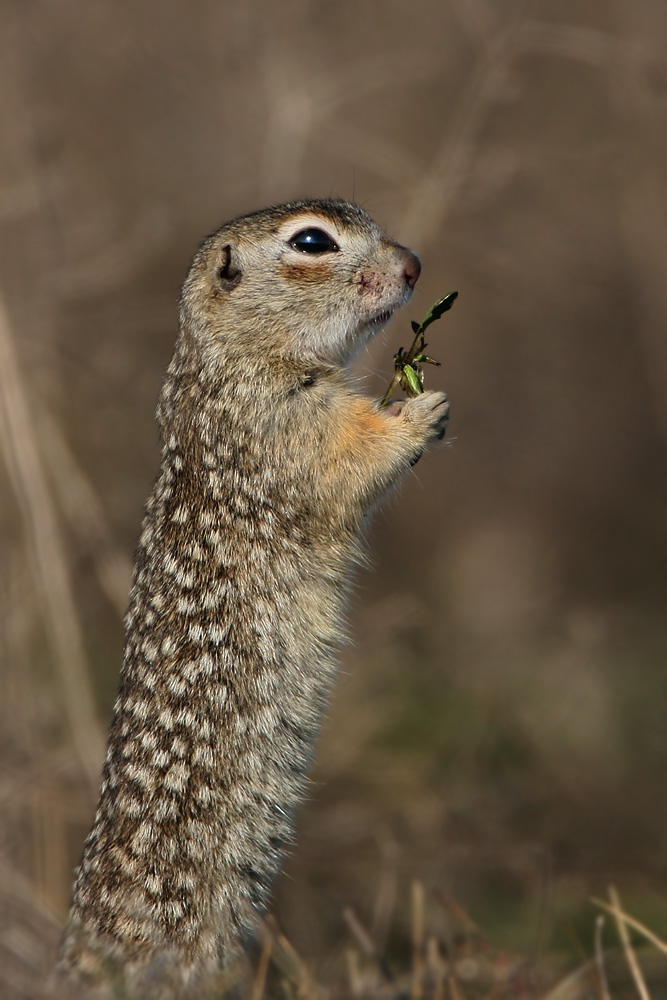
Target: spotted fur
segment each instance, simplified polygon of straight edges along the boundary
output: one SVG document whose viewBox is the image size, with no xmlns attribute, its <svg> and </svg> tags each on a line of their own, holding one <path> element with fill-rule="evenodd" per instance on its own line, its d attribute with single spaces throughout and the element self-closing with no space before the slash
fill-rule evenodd
<svg viewBox="0 0 667 1000">
<path fill-rule="evenodd" d="M 170 956 L 182 982 L 199 982 L 243 945 L 267 902 L 305 785 L 342 638 L 350 574 L 360 552 L 360 534 L 366 514 L 444 427 L 448 406 L 442 393 L 429 393 L 386 412 L 356 390 L 344 367 L 355 349 L 377 330 L 377 318 L 406 302 L 420 269 L 414 254 L 389 239 L 361 209 L 343 202 L 297 202 L 235 220 L 204 241 L 183 289 L 180 336 L 163 387 L 158 411 L 163 443 L 161 470 L 149 500 L 138 547 L 126 627 L 125 653 L 97 812 L 76 879 L 71 916 L 61 949 L 61 969 L 99 975 L 110 960 L 130 984 L 163 955 Z M 323 257 L 300 253 L 289 246 L 290 235 L 310 225 L 331 231 L 341 250 Z"/>
</svg>

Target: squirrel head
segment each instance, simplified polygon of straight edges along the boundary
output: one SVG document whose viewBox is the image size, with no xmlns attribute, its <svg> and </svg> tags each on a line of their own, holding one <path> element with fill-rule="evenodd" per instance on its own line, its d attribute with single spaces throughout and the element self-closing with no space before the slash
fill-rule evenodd
<svg viewBox="0 0 667 1000">
<path fill-rule="evenodd" d="M 224 363 L 239 357 L 280 355 L 318 363 L 345 364 L 370 337 L 389 321 L 394 311 L 408 301 L 421 270 L 419 259 L 408 249 L 395 242 L 358 206 L 339 200 L 298 201 L 270 208 L 230 221 L 206 239 L 198 252 L 184 286 L 181 302 L 183 337 L 206 354 L 208 361 Z"/>
</svg>

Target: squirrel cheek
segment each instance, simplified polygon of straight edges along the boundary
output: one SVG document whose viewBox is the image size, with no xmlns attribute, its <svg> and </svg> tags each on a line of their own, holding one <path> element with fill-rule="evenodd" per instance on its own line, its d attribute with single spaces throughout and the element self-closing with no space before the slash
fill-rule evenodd
<svg viewBox="0 0 667 1000">
<path fill-rule="evenodd" d="M 369 296 L 378 297 L 382 295 L 384 291 L 384 283 L 380 275 L 376 272 L 370 270 L 360 273 L 358 283 L 358 291 L 361 296 Z"/>
</svg>

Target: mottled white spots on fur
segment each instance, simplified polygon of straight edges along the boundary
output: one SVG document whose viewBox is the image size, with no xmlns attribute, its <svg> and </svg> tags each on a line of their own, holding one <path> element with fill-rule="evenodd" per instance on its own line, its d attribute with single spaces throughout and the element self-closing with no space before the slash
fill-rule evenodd
<svg viewBox="0 0 667 1000">
<path fill-rule="evenodd" d="M 249 508 L 247 497 L 240 493 L 236 493 L 233 499 L 234 507 L 237 513 L 244 516 L 247 515 Z"/>
<path fill-rule="evenodd" d="M 198 643 L 203 643 L 205 636 L 204 630 L 201 624 L 194 622 L 188 628 L 188 636 L 191 641 Z"/>
<path fill-rule="evenodd" d="M 154 897 L 161 897 L 163 890 L 162 880 L 155 874 L 149 874 L 146 878 L 145 886 L 147 893 Z"/>
<path fill-rule="evenodd" d="M 210 642 L 215 645 L 219 645 L 225 642 L 228 636 L 228 630 L 216 624 L 209 625 L 208 634 Z"/>
<path fill-rule="evenodd" d="M 167 445 L 168 450 L 173 452 L 177 450 L 178 443 L 176 438 L 174 434 L 171 434 L 168 440 Z"/>
<path fill-rule="evenodd" d="M 179 758 L 184 758 L 188 752 L 188 744 L 181 738 L 177 736 L 172 742 L 171 751 L 173 755 Z"/>
<path fill-rule="evenodd" d="M 181 471 L 183 467 L 183 461 L 182 457 L 178 454 L 173 456 L 172 462 L 173 466 L 176 471 Z"/>
<path fill-rule="evenodd" d="M 170 755 L 166 751 L 162 750 L 157 750 L 154 755 L 152 763 L 157 768 L 161 769 L 166 767 L 169 763 L 171 759 Z"/>
<path fill-rule="evenodd" d="M 115 893 L 111 892 L 107 887 L 103 887 L 99 894 L 99 899 L 102 905 L 107 907 L 113 902 L 115 897 Z"/>
<path fill-rule="evenodd" d="M 185 825 L 185 832 L 187 839 L 194 842 L 205 843 L 207 839 L 208 829 L 207 824 L 195 819 L 189 819 Z"/>
<path fill-rule="evenodd" d="M 165 915 L 169 918 L 174 919 L 179 919 L 183 917 L 185 913 L 185 907 L 180 901 L 169 901 L 164 906 Z"/>
<path fill-rule="evenodd" d="M 250 719 L 242 715 L 236 715 L 233 719 L 234 730 L 239 735 L 244 735 L 251 729 L 252 723 Z"/>
<path fill-rule="evenodd" d="M 155 828 L 153 822 L 142 822 L 139 826 L 131 839 L 131 848 L 135 855 L 140 856 L 144 855 L 152 848 L 155 832 Z"/>
<path fill-rule="evenodd" d="M 186 505 L 182 504 L 181 503 L 172 516 L 172 521 L 178 524 L 185 524 L 190 516 L 190 513 Z"/>
<path fill-rule="evenodd" d="M 174 881 L 177 887 L 187 890 L 190 893 L 194 893 L 196 889 L 197 885 L 195 878 L 190 873 L 182 871 L 176 873 L 174 877 Z"/>
<path fill-rule="evenodd" d="M 146 523 L 140 535 L 139 544 L 145 548 L 148 548 L 153 538 L 153 534 L 154 534 L 152 526 L 150 523 Z"/>
<path fill-rule="evenodd" d="M 185 842 L 185 851 L 190 859 L 196 862 L 200 862 L 207 854 L 205 845 L 192 838 L 188 837 Z"/>
<path fill-rule="evenodd" d="M 160 848 L 162 857 L 167 861 L 173 861 L 177 855 L 178 845 L 176 839 L 169 837 L 161 837 Z"/>
<path fill-rule="evenodd" d="M 179 812 L 178 802 L 170 796 L 165 796 L 155 802 L 154 817 L 156 822 L 161 823 L 178 818 Z"/>
<path fill-rule="evenodd" d="M 155 777 L 152 770 L 136 762 L 126 764 L 124 774 L 125 778 L 135 782 L 143 788 L 147 789 L 155 784 Z"/>
<path fill-rule="evenodd" d="M 163 563 L 164 570 L 171 575 L 175 576 L 179 569 L 179 563 L 175 556 L 171 553 L 168 553 L 164 556 Z"/>
<path fill-rule="evenodd" d="M 149 692 L 154 690 L 157 684 L 158 678 L 156 673 L 150 671 L 143 674 L 143 685 Z"/>
<path fill-rule="evenodd" d="M 196 614 L 198 611 L 198 606 L 195 600 L 183 596 L 178 599 L 176 608 L 179 613 L 188 616 Z"/>
<path fill-rule="evenodd" d="M 121 780 L 116 768 L 110 763 L 108 766 L 108 785 L 111 790 L 115 790 L 118 786 Z M 99 808 L 96 817 L 96 822 L 102 818 L 102 813 Z M 129 768 L 125 772 L 127 775 Z"/>
<path fill-rule="evenodd" d="M 176 581 L 181 588 L 191 590 L 195 584 L 195 577 L 192 571 L 180 567 L 175 574 Z"/>
<path fill-rule="evenodd" d="M 206 610 L 212 610 L 218 607 L 226 590 L 225 584 L 221 582 L 219 586 L 215 589 L 209 589 L 204 591 L 200 598 L 201 607 Z"/>
<path fill-rule="evenodd" d="M 201 562 L 206 556 L 206 552 L 198 543 L 194 542 L 190 548 L 189 555 L 191 560 L 197 562 Z"/>
<path fill-rule="evenodd" d="M 152 751 L 157 747 L 157 739 L 155 735 L 152 731 L 148 730 L 142 733 L 140 739 L 141 745 L 145 750 Z"/>
<path fill-rule="evenodd" d="M 199 731 L 198 735 L 201 740 L 211 740 L 214 733 L 214 727 L 207 717 L 202 715 L 199 721 Z"/>
<path fill-rule="evenodd" d="M 145 804 L 140 800 L 133 797 L 127 797 L 124 801 L 123 808 L 126 815 L 133 818 L 139 818 L 145 810 Z"/>
<path fill-rule="evenodd" d="M 213 801 L 213 794 L 211 788 L 207 785 L 202 784 L 198 786 L 195 792 L 195 798 L 198 803 L 204 807 L 207 807 L 211 805 Z"/>
<path fill-rule="evenodd" d="M 174 651 L 176 647 L 176 643 L 172 637 L 168 635 L 163 640 L 161 646 L 161 651 L 164 656 L 167 656 Z"/>
<path fill-rule="evenodd" d="M 201 743 L 195 747 L 192 757 L 192 764 L 195 766 L 202 766 L 211 769 L 214 767 L 214 756 L 210 747 L 205 744 Z"/>
<path fill-rule="evenodd" d="M 176 715 L 176 722 L 188 729 L 197 729 L 198 720 L 197 716 L 188 709 L 186 708 L 180 710 Z"/>
<path fill-rule="evenodd" d="M 216 523 L 216 513 L 207 507 L 200 511 L 198 522 L 201 528 L 210 528 Z"/>
<path fill-rule="evenodd" d="M 199 669 L 202 675 L 211 676 L 215 673 L 216 665 L 212 656 L 206 653 L 198 659 Z"/>
<path fill-rule="evenodd" d="M 201 672 L 198 661 L 188 661 L 181 669 L 182 676 L 191 683 L 195 682 Z"/>
<path fill-rule="evenodd" d="M 261 733 L 266 736 L 270 737 L 274 735 L 276 727 L 276 714 L 273 706 L 266 706 L 261 708 L 254 714 L 253 721 L 256 728 L 257 732 Z"/>
<path fill-rule="evenodd" d="M 178 698 L 182 697 L 183 694 L 187 692 L 190 686 L 185 678 L 184 678 L 178 674 L 172 674 L 167 677 L 166 686 L 171 694 Z"/>
<path fill-rule="evenodd" d="M 214 452 L 208 451 L 204 451 L 203 458 L 203 464 L 209 469 L 216 469 L 219 463 L 218 456 Z"/>
<path fill-rule="evenodd" d="M 126 704 L 126 709 L 137 718 L 143 721 L 147 720 L 150 710 L 150 706 L 147 700 L 137 698 Z"/>
<path fill-rule="evenodd" d="M 168 707 L 164 707 L 160 712 L 157 718 L 157 725 L 160 727 L 169 731 L 174 728 L 174 720 L 172 710 Z"/>
<path fill-rule="evenodd" d="M 94 856 L 89 858 L 85 861 L 83 866 L 87 872 L 91 872 L 92 873 L 98 871 L 100 867 L 100 861 L 98 857 Z"/>
<path fill-rule="evenodd" d="M 167 772 L 164 779 L 164 786 L 169 790 L 178 793 L 182 792 L 186 789 L 190 774 L 190 770 L 182 760 L 180 760 L 172 765 Z"/>
<path fill-rule="evenodd" d="M 151 640 L 147 640 L 142 644 L 141 651 L 145 660 L 150 664 L 154 663 L 158 655 L 158 646 Z"/>
<path fill-rule="evenodd" d="M 213 692 L 213 699 L 215 706 L 221 709 L 226 706 L 228 701 L 228 689 L 226 685 L 221 684 L 216 686 Z"/>
</svg>

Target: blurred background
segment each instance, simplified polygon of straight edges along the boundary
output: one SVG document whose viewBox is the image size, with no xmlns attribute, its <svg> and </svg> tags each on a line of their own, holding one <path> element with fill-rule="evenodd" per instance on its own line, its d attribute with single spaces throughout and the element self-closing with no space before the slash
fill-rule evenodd
<svg viewBox="0 0 667 1000">
<path fill-rule="evenodd" d="M 663 0 L 304 0 L 138 4 L 127 0 L 4 0 L 0 38 L 0 514 L 1 576 L 0 962 L 12 970 L 14 995 L 29 996 L 29 968 L 48 968 L 68 905 L 72 874 L 95 807 L 100 765 L 121 662 L 123 616 L 142 508 L 160 461 L 154 407 L 177 330 L 177 297 L 191 257 L 201 237 L 234 215 L 294 197 L 338 196 L 359 201 L 394 237 L 418 251 L 425 267 L 413 301 L 357 362 L 370 393 L 385 390 L 394 352 L 436 297 L 458 288 L 459 302 L 431 331 L 431 350 L 444 364 L 427 372 L 428 386 L 447 390 L 453 406 L 447 447 L 429 454 L 374 520 L 371 568 L 361 574 L 340 678 L 293 850 L 276 890 L 275 914 L 295 947 L 319 969 L 334 961 L 346 939 L 345 907 L 369 925 L 391 922 L 397 949 L 412 879 L 420 879 L 431 902 L 440 891 L 454 896 L 501 946 L 536 955 L 543 949 L 591 949 L 593 913 L 586 900 L 614 880 L 627 904 L 663 934 L 667 928 L 667 677 L 667 336 L 667 12 Z"/>
</svg>

